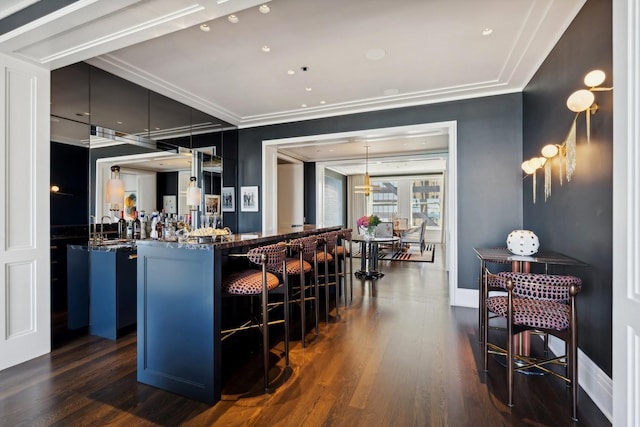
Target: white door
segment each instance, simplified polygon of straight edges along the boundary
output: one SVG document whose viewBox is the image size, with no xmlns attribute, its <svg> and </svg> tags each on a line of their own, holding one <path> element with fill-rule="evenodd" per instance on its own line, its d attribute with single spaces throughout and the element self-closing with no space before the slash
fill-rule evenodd
<svg viewBox="0 0 640 427">
<path fill-rule="evenodd" d="M 285 164 L 278 164 L 278 188 L 277 192 L 278 202 L 277 206 L 278 226 L 280 232 L 285 232 L 298 231 L 302 230 L 304 222 L 304 172 L 302 163 L 289 163 Z"/>
<path fill-rule="evenodd" d="M 0 260 L 0 370 L 15 365 L 50 351 L 50 250 L 49 201 L 50 161 L 49 121 L 50 79 L 49 71 L 0 54 L 0 172 Z"/>
<path fill-rule="evenodd" d="M 613 339 L 612 347 L 613 385 L 613 426 L 640 426 L 640 262 L 640 151 L 640 127 L 638 120 L 640 112 L 640 6 L 636 0 L 613 0 L 613 13 L 614 127 L 613 224 Z"/>
</svg>

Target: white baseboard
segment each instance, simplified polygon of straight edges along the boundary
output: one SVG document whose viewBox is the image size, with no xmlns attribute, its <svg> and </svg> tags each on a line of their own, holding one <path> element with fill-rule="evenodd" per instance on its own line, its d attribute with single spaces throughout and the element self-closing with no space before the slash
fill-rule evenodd
<svg viewBox="0 0 640 427">
<path fill-rule="evenodd" d="M 450 300 L 450 305 L 455 306 L 465 307 L 472 308 L 478 308 L 479 304 L 479 299 L 478 290 L 461 288 L 455 288 L 455 294 Z"/>
<path fill-rule="evenodd" d="M 603 414 L 608 418 L 610 422 L 613 422 L 613 384 L 612 379 L 605 374 L 596 364 L 578 348 L 578 368 L 579 384 Z M 478 308 L 479 304 L 479 299 L 478 290 L 474 289 L 456 288 L 454 297 L 450 299 L 450 305 L 455 306 L 474 308 Z M 564 341 L 549 335 L 549 347 L 554 354 L 564 354 L 565 348 Z"/>
<path fill-rule="evenodd" d="M 612 379 L 605 374 L 596 364 L 578 348 L 578 368 L 579 384 L 600 410 L 612 423 L 613 421 L 613 384 Z M 549 348 L 555 354 L 564 354 L 565 350 L 565 346 L 564 341 L 549 335 Z"/>
</svg>

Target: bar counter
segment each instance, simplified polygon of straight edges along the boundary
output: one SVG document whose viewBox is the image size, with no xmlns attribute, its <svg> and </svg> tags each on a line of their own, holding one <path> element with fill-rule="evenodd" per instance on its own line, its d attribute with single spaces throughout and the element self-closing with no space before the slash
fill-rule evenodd
<svg viewBox="0 0 640 427">
<path fill-rule="evenodd" d="M 137 350 L 137 381 L 144 383 L 196 400 L 213 405 L 221 399 L 221 314 L 222 308 L 221 281 L 227 253 L 245 252 L 254 247 L 339 229 L 339 226 L 281 234 L 244 233 L 225 236 L 223 240 L 211 243 L 187 243 L 147 240 L 137 241 L 137 321 L 138 327 Z"/>
</svg>

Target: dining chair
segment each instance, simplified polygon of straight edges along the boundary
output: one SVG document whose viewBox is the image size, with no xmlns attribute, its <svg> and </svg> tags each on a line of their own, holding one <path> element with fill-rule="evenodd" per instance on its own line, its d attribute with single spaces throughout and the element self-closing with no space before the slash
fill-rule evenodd
<svg viewBox="0 0 640 427">
<path fill-rule="evenodd" d="M 562 379 L 570 386 L 572 420 L 577 421 L 578 380 L 578 367 L 577 350 L 578 338 L 576 296 L 581 289 L 581 279 L 568 275 L 552 275 L 531 273 L 505 272 L 498 277 L 498 281 L 504 281 L 506 295 L 489 296 L 486 300 L 486 306 L 488 311 L 506 320 L 506 350 L 502 347 L 489 342 L 489 326 L 487 321 L 484 325 L 484 342 L 483 347 L 484 369 L 488 370 L 488 354 L 500 354 L 506 356 L 508 405 L 513 406 L 513 392 L 514 372 L 528 370 L 534 368 L 543 373 Z M 514 335 L 528 330 L 539 332 L 557 337 L 565 342 L 565 354 L 558 356 L 549 353 L 545 350 L 541 356 L 519 355 L 514 351 Z M 564 373 L 558 371 L 554 366 L 564 367 Z"/>
</svg>

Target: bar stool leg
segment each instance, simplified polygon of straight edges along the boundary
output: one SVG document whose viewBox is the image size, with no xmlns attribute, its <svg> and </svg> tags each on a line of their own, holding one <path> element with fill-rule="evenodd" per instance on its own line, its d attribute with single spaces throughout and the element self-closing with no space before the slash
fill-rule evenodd
<svg viewBox="0 0 640 427">
<path fill-rule="evenodd" d="M 302 348 L 305 348 L 306 339 L 306 300 L 305 273 L 302 267 L 304 262 L 303 257 L 303 250 L 300 250 L 299 254 L 300 272 L 300 304 L 301 320 Z"/>
<path fill-rule="evenodd" d="M 267 274 L 265 265 L 263 263 L 262 272 L 262 311 L 262 324 L 263 346 L 263 357 L 264 379 L 264 387 L 265 393 L 269 391 L 268 381 L 269 383 L 269 348 L 268 303 Z"/>
</svg>

